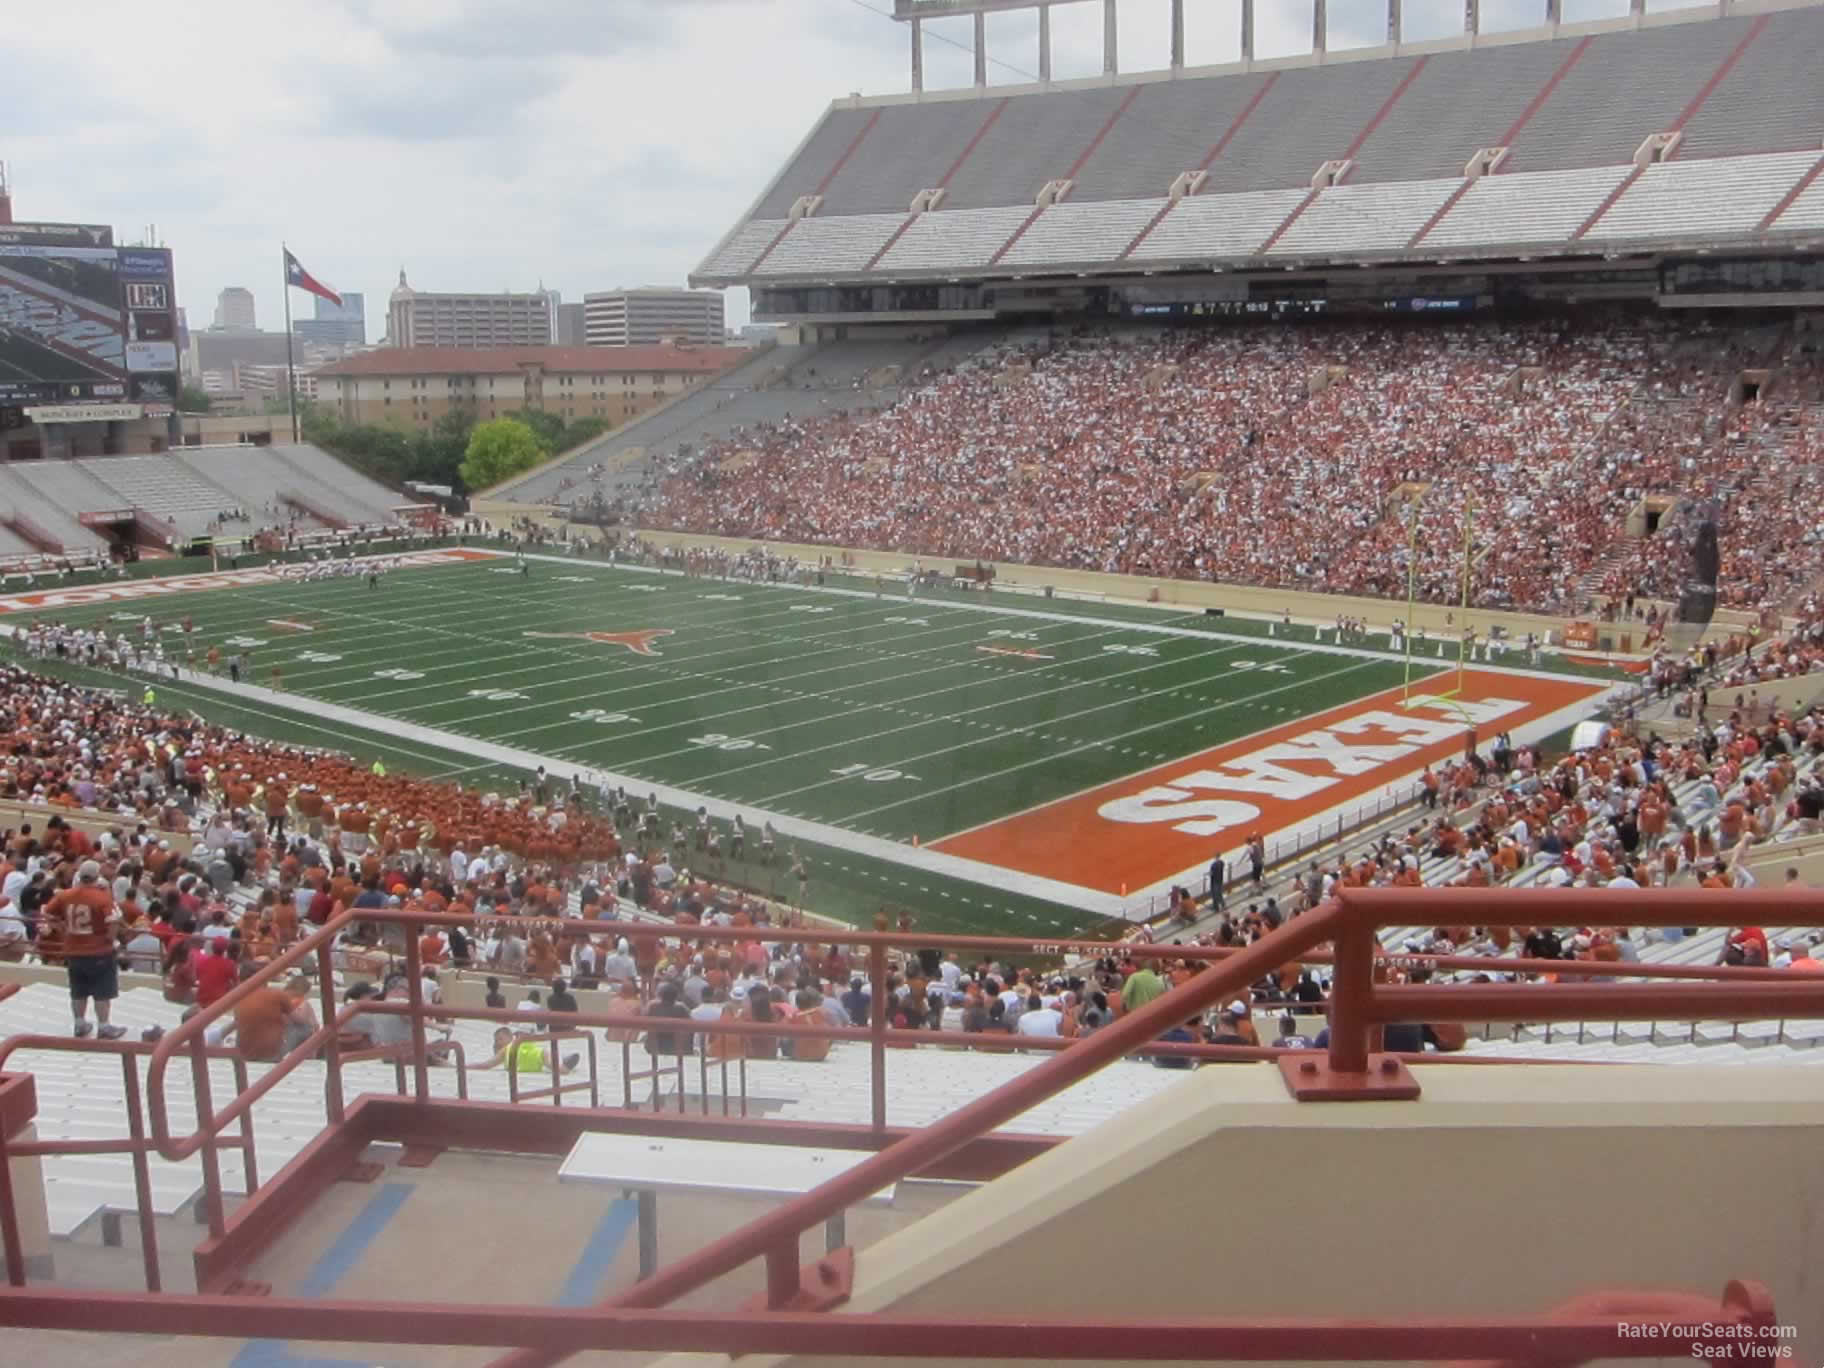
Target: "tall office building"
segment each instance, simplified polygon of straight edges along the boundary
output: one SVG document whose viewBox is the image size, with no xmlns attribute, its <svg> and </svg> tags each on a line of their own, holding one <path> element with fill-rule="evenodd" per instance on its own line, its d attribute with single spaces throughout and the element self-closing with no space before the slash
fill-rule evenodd
<svg viewBox="0 0 1824 1368">
<path fill-rule="evenodd" d="M 320 297 L 315 298 L 315 318 L 294 320 L 294 330 L 299 339 L 325 346 L 358 347 L 366 345 L 366 322 L 364 294 L 357 292 L 343 292 L 341 305 Z"/>
<path fill-rule="evenodd" d="M 251 291 L 243 287 L 227 287 L 220 291 L 214 318 L 213 326 L 218 329 L 252 330 L 256 328 L 255 300 Z"/>
<path fill-rule="evenodd" d="M 554 333 L 552 295 L 542 290 L 530 293 L 467 294 L 433 293 L 413 290 L 401 269 L 398 286 L 389 298 L 387 345 L 400 348 L 450 347 L 457 348 L 490 348 L 552 345 Z"/>
<path fill-rule="evenodd" d="M 589 346 L 654 345 L 665 342 L 685 342 L 706 345 L 721 345 L 724 340 L 724 301 L 721 292 L 658 287 L 644 287 L 586 294 L 584 298 L 585 340 Z"/>
<path fill-rule="evenodd" d="M 555 305 L 557 328 L 557 344 L 561 346 L 585 346 L 585 307 L 582 303 L 569 304 L 558 301 Z"/>
</svg>

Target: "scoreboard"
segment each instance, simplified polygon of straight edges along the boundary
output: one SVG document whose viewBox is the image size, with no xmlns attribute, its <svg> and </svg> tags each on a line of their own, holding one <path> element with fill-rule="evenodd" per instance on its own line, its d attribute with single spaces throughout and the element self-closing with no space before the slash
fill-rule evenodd
<svg viewBox="0 0 1824 1368">
<path fill-rule="evenodd" d="M 22 405 L 140 405 L 146 416 L 159 417 L 174 411 L 178 393 L 177 323 L 172 258 L 168 248 L 116 247 L 111 228 L 99 225 L 27 223 L 0 226 L 0 406 L 15 410 Z"/>
</svg>

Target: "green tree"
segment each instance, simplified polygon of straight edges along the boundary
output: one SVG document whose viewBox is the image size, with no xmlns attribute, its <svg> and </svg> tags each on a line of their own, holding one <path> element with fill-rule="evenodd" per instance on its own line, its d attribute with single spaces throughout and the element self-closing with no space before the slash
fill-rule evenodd
<svg viewBox="0 0 1824 1368">
<path fill-rule="evenodd" d="M 501 418 L 478 424 L 471 433 L 460 471 L 462 481 L 470 491 L 481 491 L 537 465 L 545 456 L 545 450 L 534 432 L 527 424 L 512 418 Z"/>
<path fill-rule="evenodd" d="M 206 414 L 211 410 L 211 399 L 201 388 L 193 385 L 183 385 L 180 390 L 178 408 L 181 413 Z"/>
<path fill-rule="evenodd" d="M 522 408 L 506 416 L 528 428 L 548 457 L 560 449 L 565 430 L 565 423 L 561 417 L 543 410 Z"/>
<path fill-rule="evenodd" d="M 567 451 L 599 436 L 610 429 L 611 425 L 607 419 L 599 417 L 587 417 L 574 420 L 568 425 L 563 436 L 559 449 Z"/>
</svg>

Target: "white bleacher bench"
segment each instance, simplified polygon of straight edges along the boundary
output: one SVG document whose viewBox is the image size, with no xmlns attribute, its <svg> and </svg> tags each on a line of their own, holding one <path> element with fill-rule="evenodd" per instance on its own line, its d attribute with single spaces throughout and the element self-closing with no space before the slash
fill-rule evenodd
<svg viewBox="0 0 1824 1368">
<path fill-rule="evenodd" d="M 559 1181 L 635 1190 L 638 1197 L 640 1279 L 650 1278 L 657 1269 L 657 1194 L 661 1192 L 788 1197 L 801 1195 L 873 1157 L 870 1151 L 831 1150 L 802 1147 L 596 1133 L 581 1135 L 559 1169 Z M 826 1222 L 826 1247 L 832 1251 L 847 1243 L 843 1212 Z M 867 1205 L 892 1205 L 897 1186 L 891 1184 L 863 1200 Z"/>
</svg>

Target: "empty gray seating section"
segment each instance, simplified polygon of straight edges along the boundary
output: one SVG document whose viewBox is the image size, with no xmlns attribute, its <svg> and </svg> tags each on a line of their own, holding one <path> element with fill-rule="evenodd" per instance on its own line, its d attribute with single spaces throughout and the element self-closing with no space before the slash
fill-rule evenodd
<svg viewBox="0 0 1824 1368">
<path fill-rule="evenodd" d="M 1427 250 L 1450 246 L 1559 243 L 1568 239 L 1634 167 L 1625 165 L 1540 173 L 1486 176 L 1478 179 L 1422 241 L 1420 246 Z"/>
<path fill-rule="evenodd" d="M 266 525 L 279 521 L 279 515 L 271 508 L 281 489 L 285 487 L 288 468 L 264 459 L 262 449 L 241 445 L 221 445 L 178 449 L 170 453 L 175 462 L 211 484 L 227 491 L 251 513 L 256 524 Z"/>
<path fill-rule="evenodd" d="M 360 511 L 363 522 L 385 517 L 391 508 L 409 499 L 399 491 L 392 489 L 317 447 L 303 443 L 272 448 L 280 459 L 334 490 L 347 501 L 351 512 Z"/>
<path fill-rule="evenodd" d="M 1405 250 L 1412 237 L 1461 184 L 1461 178 L 1359 186 L 1344 185 L 1322 191 L 1273 247 L 1268 255 L 1323 253 L 1381 252 Z"/>
<path fill-rule="evenodd" d="M 881 118 L 855 156 L 851 157 L 826 187 L 821 215 L 908 211 L 912 199 L 920 190 L 937 186 L 999 103 L 998 99 L 967 98 L 883 106 Z"/>
<path fill-rule="evenodd" d="M 206 531 L 217 514 L 233 512 L 243 502 L 227 491 L 199 477 L 193 470 L 174 461 L 168 454 L 103 457 L 77 462 L 90 474 L 119 495 L 119 504 L 144 510 L 177 526 L 183 533 L 194 535 Z"/>
<path fill-rule="evenodd" d="M 866 126 L 874 111 L 868 109 L 833 109 L 826 114 L 800 152 L 754 210 L 754 218 L 785 219 L 798 197 L 815 193 L 824 179 L 834 170 L 856 137 Z"/>
<path fill-rule="evenodd" d="M 1288 189 L 1228 195 L 1197 196 L 1182 200 L 1166 215 L 1128 259 L 1134 261 L 1189 258 L 1225 259 L 1252 256 L 1292 210 L 1309 194 L 1309 189 Z"/>
<path fill-rule="evenodd" d="M 985 266 L 1034 211 L 1029 205 L 1014 205 L 970 210 L 941 210 L 920 215 L 879 261 L 876 271 L 935 269 L 948 270 Z"/>
<path fill-rule="evenodd" d="M 1815 152 L 1799 152 L 1690 161 L 1676 160 L 1650 166 L 1586 234 L 1588 239 L 1620 239 L 1752 231 L 1818 159 Z"/>
<path fill-rule="evenodd" d="M 1158 198 L 1167 194 L 1178 174 L 1198 168 L 1269 78 L 1261 72 L 1147 84 L 1079 171 L 1070 197 L 1073 201 Z"/>
<path fill-rule="evenodd" d="M 853 390 L 874 376 L 885 380 L 893 367 L 905 368 L 913 364 L 931 349 L 932 343 L 925 338 L 900 338 L 896 339 L 853 341 L 833 345 L 811 355 L 792 367 L 785 377 L 786 384 L 797 390 Z"/>
<path fill-rule="evenodd" d="M 1031 206 L 1047 181 L 1065 177 L 1129 94 L 1129 87 L 1108 87 L 1027 95 L 1012 98 L 949 182 L 945 207 L 962 209 L 1023 203 Z"/>
<path fill-rule="evenodd" d="M 1317 68 L 1285 70 L 1209 170 L 1202 194 L 1307 186 L 1322 162 L 1341 158 L 1414 65 L 1414 57 L 1388 60 L 1367 60 Z"/>
<path fill-rule="evenodd" d="M 1820 176 L 1801 192 L 1770 227 L 1770 231 L 1798 231 L 1824 229 L 1824 176 Z"/>
<path fill-rule="evenodd" d="M 285 494 L 300 494 L 351 524 L 364 524 L 390 520 L 389 507 L 412 500 L 391 491 L 315 447 L 286 445 L 267 448 L 236 446 L 188 448 L 172 453 L 177 461 L 211 483 L 228 491 L 251 513 L 256 524 L 279 520 L 273 505 Z"/>
<path fill-rule="evenodd" d="M 1115 260 L 1166 203 L 1164 196 L 1148 200 L 1058 204 L 1050 207 L 1038 218 L 1002 260 L 1002 265 L 1085 263 Z"/>
<path fill-rule="evenodd" d="M 749 220 L 743 224 L 702 263 L 694 275 L 704 278 L 733 278 L 745 275 L 787 224 L 781 220 Z"/>
<path fill-rule="evenodd" d="M 799 220 L 758 267 L 757 275 L 807 275 L 831 272 L 855 272 L 864 268 L 908 218 L 902 213 L 825 217 L 820 215 Z"/>
<path fill-rule="evenodd" d="M 1770 14 L 1768 25 L 1692 117 L 1676 155 L 1679 159 L 1816 148 L 1824 141 L 1824 74 L 1819 73 L 1824 57 L 1824 10 L 1815 7 Z"/>
<path fill-rule="evenodd" d="M 0 556 L 8 557 L 37 555 L 41 553 L 40 549 L 5 526 L 0 525 Z M 0 509 L 2 513 L 8 510 Z"/>
<path fill-rule="evenodd" d="M 0 493 L 0 508 L 12 507 L 62 542 L 65 551 L 92 550 L 105 540 L 79 522 L 80 513 L 123 509 L 119 495 L 98 482 L 72 461 L 43 460 L 34 462 L 12 463 L 2 467 L 20 486 Z"/>
<path fill-rule="evenodd" d="M 1574 51 L 1574 42 L 1562 41 L 1505 45 L 1468 51 L 1435 53 L 1358 152 L 1347 179 L 1351 183 L 1461 176 L 1467 162 L 1479 148 L 1496 145 L 1544 88 L 1561 62 Z"/>
<path fill-rule="evenodd" d="M 1747 20 L 1721 20 L 1599 35 L 1514 141 L 1504 173 L 1611 165 L 1631 160 L 1642 141 L 1653 133 L 1672 130 L 1682 112 L 1748 29 Z"/>
<path fill-rule="evenodd" d="M 633 450 L 664 451 L 721 435 L 752 420 L 744 416 L 754 405 L 770 409 L 764 400 L 775 400 L 781 417 L 795 404 L 805 406 L 802 397 L 789 388 L 791 373 L 822 353 L 815 347 L 772 347 L 761 351 L 731 371 L 575 451 L 567 461 L 533 472 L 494 491 L 497 496 L 534 501 L 552 497 L 564 480 L 595 464 L 613 465 L 618 458 Z"/>
</svg>

